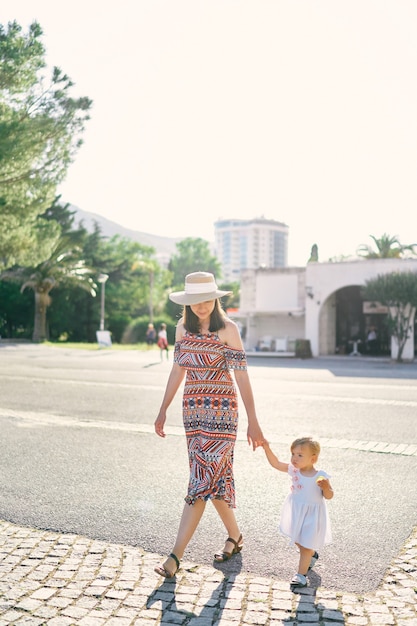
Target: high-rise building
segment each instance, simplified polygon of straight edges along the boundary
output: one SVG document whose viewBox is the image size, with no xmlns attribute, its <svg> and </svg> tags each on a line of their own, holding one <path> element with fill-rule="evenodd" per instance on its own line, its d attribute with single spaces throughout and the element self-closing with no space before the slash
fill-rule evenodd
<svg viewBox="0 0 417 626">
<path fill-rule="evenodd" d="M 240 272 L 245 269 L 278 268 L 287 266 L 288 246 L 288 226 L 283 223 L 262 217 L 249 220 L 237 219 L 221 219 L 215 222 L 215 246 L 216 254 L 222 268 L 222 282 L 238 282 L 240 278 Z"/>
</svg>

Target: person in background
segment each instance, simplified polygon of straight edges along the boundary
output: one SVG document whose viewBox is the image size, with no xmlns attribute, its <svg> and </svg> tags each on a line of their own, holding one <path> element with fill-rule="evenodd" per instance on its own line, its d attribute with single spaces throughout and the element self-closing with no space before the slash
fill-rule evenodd
<svg viewBox="0 0 417 626">
<path fill-rule="evenodd" d="M 376 331 L 375 326 L 371 326 L 368 333 L 367 338 L 367 343 L 368 353 L 371 355 L 376 355 L 377 353 L 377 335 Z"/>
<path fill-rule="evenodd" d="M 148 346 L 149 350 L 155 342 L 156 338 L 156 331 L 153 323 L 149 323 L 148 326 L 146 333 L 146 342 Z"/>
<path fill-rule="evenodd" d="M 268 442 L 264 441 L 263 446 L 267 459 L 272 467 L 282 472 L 289 474 L 291 481 L 290 491 L 283 505 L 280 523 L 280 530 L 282 534 L 290 539 L 290 544 L 299 547 L 299 561 L 297 574 L 292 578 L 290 585 L 292 590 L 307 586 L 306 574 L 315 564 L 319 556 L 317 551 L 326 544 L 332 541 L 330 522 L 327 507 L 325 500 L 333 498 L 333 490 L 329 480 L 330 476 L 324 471 L 314 468 L 320 453 L 320 444 L 310 437 L 303 437 L 295 440 L 291 445 L 291 461 L 287 463 L 281 462 L 271 449 Z"/>
<path fill-rule="evenodd" d="M 158 333 L 158 337 L 157 344 L 160 349 L 160 353 L 161 361 L 163 360 L 163 352 L 167 353 L 166 354 L 166 358 L 168 361 L 169 355 L 169 348 L 167 334 L 167 328 L 165 323 L 162 323 L 160 329 Z"/>
<path fill-rule="evenodd" d="M 162 565 L 155 568 L 156 573 L 166 578 L 173 578 L 180 566 L 180 560 L 199 523 L 208 500 L 212 502 L 227 532 L 224 548 L 214 555 L 215 562 L 225 562 L 243 549 L 243 539 L 234 513 L 235 503 L 235 488 L 233 470 L 234 450 L 238 426 L 238 400 L 235 379 L 248 417 L 247 440 L 254 450 L 263 444 L 263 434 L 258 422 L 252 390 L 247 370 L 246 357 L 237 325 L 228 318 L 221 307 L 220 298 L 231 292 L 218 289 L 213 274 L 206 272 L 194 272 L 185 277 L 185 291 L 170 293 L 170 300 L 183 306 L 183 314 L 177 325 L 175 343 L 174 361 L 158 415 L 155 421 L 155 431 L 158 436 L 165 437 L 164 427 L 167 417 L 167 411 L 185 377 L 183 396 L 183 418 L 188 452 L 190 473 L 188 489 L 176 539 L 172 551 Z"/>
</svg>

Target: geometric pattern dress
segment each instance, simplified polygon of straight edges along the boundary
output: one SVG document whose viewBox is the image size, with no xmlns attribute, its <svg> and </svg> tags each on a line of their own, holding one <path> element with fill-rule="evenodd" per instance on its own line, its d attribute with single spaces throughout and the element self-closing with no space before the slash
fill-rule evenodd
<svg viewBox="0 0 417 626">
<path fill-rule="evenodd" d="M 217 333 L 197 334 L 186 332 L 181 340 L 175 343 L 174 362 L 186 369 L 186 375 L 183 397 L 183 420 L 186 436 L 190 473 L 188 491 L 185 501 L 189 504 L 194 504 L 197 499 L 224 499 L 230 508 L 235 508 L 235 491 L 233 469 L 234 449 L 238 426 L 238 401 L 235 383 L 230 370 L 247 370 L 246 356 L 244 351 L 231 348 L 220 341 Z"/>
</svg>

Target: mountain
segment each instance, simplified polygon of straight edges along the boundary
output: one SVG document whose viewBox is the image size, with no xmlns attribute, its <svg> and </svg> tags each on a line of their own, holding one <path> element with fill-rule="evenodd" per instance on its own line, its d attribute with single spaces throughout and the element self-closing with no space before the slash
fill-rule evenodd
<svg viewBox="0 0 417 626">
<path fill-rule="evenodd" d="M 156 258 L 163 266 L 167 266 L 170 258 L 173 254 L 177 252 L 176 245 L 182 239 L 176 238 L 163 237 L 126 228 L 115 222 L 94 213 L 87 212 L 73 205 L 69 205 L 69 209 L 74 213 L 74 223 L 77 227 L 81 222 L 88 232 L 94 232 L 94 223 L 97 223 L 103 236 L 110 238 L 116 235 L 139 243 L 146 246 L 153 247 L 156 251 Z"/>
</svg>

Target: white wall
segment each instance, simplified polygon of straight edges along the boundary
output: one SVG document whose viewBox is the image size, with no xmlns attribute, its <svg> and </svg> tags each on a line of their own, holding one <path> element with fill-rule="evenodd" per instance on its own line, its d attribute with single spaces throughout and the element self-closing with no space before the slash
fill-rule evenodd
<svg viewBox="0 0 417 626">
<path fill-rule="evenodd" d="M 254 350 L 260 339 L 265 336 L 270 336 L 274 338 L 304 338 L 305 334 L 304 305 L 304 284 L 305 268 L 281 268 L 280 269 L 246 270 L 242 273 L 241 282 L 241 294 L 239 314 L 246 319 L 246 330 L 245 349 Z"/>
<path fill-rule="evenodd" d="M 276 274 L 272 282 L 269 274 L 259 273 L 257 277 L 255 308 L 259 311 L 271 312 L 296 309 L 298 306 L 298 277 L 294 274 Z"/>
</svg>

